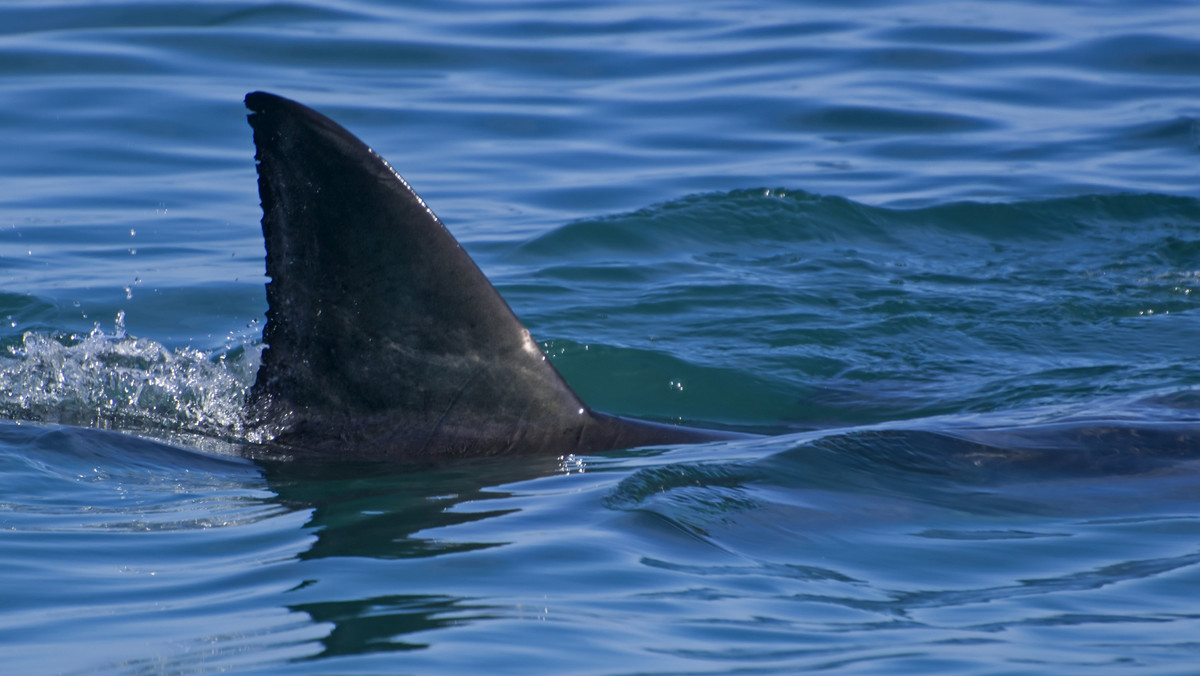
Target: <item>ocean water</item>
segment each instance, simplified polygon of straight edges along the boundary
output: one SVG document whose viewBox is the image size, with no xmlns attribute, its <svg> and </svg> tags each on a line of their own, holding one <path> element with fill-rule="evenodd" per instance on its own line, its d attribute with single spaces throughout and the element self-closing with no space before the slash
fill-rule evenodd
<svg viewBox="0 0 1200 676">
<path fill-rule="evenodd" d="M 11 1 L 0 5 L 0 666 L 9 674 L 625 674 L 1196 673 L 1200 641 L 1200 243 L 1200 7 L 1191 2 L 895 2 L 554 2 L 215 1 Z M 243 437 L 239 404 L 254 376 L 266 303 L 253 150 L 241 97 L 258 88 L 294 98 L 335 118 L 389 159 L 459 237 L 578 392 L 598 410 L 763 434 L 749 440 L 550 458 L 467 462 L 431 469 L 325 463 L 255 463 L 229 453 Z"/>
</svg>

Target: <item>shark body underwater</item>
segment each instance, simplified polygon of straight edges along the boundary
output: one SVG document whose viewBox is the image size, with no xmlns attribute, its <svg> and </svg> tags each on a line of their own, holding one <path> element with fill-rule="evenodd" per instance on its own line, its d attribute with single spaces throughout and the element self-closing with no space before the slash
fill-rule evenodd
<svg viewBox="0 0 1200 676">
<path fill-rule="evenodd" d="M 743 435 L 629 419 L 593 411 L 572 391 L 492 284 L 438 218 L 384 159 L 333 120 L 297 102 L 262 91 L 245 96 L 255 144 L 266 258 L 268 308 L 261 365 L 247 401 L 247 417 L 269 434 L 271 446 L 322 457 L 362 460 L 432 461 L 483 456 L 563 454 L 730 439 Z"/>
</svg>

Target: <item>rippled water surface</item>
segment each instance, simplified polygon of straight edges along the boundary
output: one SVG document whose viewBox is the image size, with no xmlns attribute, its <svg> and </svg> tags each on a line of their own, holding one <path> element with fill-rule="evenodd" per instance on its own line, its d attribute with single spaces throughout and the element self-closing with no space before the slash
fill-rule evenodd
<svg viewBox="0 0 1200 676">
<path fill-rule="evenodd" d="M 694 2 L 690 3 L 8 2 L 0 14 L 0 558 L 0 661 L 6 673 L 588 674 L 1009 673 L 1193 673 L 1200 616 L 1191 600 L 1200 578 L 1200 13 L 1192 2 Z M 292 97 L 331 115 L 389 159 L 459 237 L 585 401 L 615 413 L 765 434 L 745 441 L 418 469 L 330 463 L 249 462 L 230 453 L 245 437 L 239 405 L 256 371 L 265 303 L 260 215 L 244 94 L 259 88 Z"/>
</svg>

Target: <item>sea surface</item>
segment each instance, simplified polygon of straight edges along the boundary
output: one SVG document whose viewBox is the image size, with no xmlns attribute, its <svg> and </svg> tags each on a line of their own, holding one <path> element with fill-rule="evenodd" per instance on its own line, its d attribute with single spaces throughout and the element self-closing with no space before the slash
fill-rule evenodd
<svg viewBox="0 0 1200 676">
<path fill-rule="evenodd" d="M 488 1 L 9 0 L 0 5 L 0 663 L 3 674 L 1065 674 L 1193 674 L 1200 665 L 1200 4 L 1178 1 Z M 297 99 L 336 119 L 391 161 L 460 239 L 586 402 L 606 412 L 763 434 L 741 441 L 415 468 L 310 462 L 254 462 L 230 453 L 245 437 L 239 405 L 255 375 L 266 303 L 260 212 L 244 94 L 262 89 Z"/>
</svg>

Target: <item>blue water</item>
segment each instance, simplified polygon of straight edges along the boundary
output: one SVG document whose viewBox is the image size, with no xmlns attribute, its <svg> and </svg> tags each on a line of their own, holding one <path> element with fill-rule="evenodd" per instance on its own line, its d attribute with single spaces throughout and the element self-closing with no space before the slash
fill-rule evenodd
<svg viewBox="0 0 1200 676">
<path fill-rule="evenodd" d="M 1194 673 L 1200 656 L 1200 544 L 1200 7 L 1190 2 L 570 2 L 106 2 L 5 2 L 0 15 L 0 531 L 0 662 L 5 673 L 571 674 Z M 598 410 L 767 434 L 753 440 L 558 458 L 474 462 L 433 469 L 250 462 L 229 453 L 244 437 L 238 406 L 254 376 L 265 304 L 260 215 L 243 94 L 259 88 L 293 97 L 335 118 L 390 160 L 464 243 L 580 394 Z"/>
</svg>

